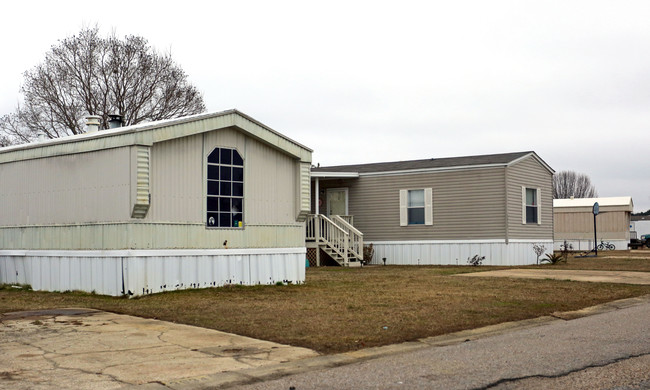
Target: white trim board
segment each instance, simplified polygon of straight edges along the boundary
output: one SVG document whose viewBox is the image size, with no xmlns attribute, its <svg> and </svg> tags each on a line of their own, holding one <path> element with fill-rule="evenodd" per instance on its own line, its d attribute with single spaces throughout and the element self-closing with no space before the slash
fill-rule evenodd
<svg viewBox="0 0 650 390">
<path fill-rule="evenodd" d="M 421 240 L 399 241 L 366 241 L 365 244 L 382 245 L 398 245 L 421 244 L 470 244 L 493 243 L 506 243 L 506 239 L 475 239 L 471 240 Z M 554 239 L 548 238 L 541 239 L 531 238 L 529 239 L 513 239 L 507 240 L 511 243 L 527 243 L 531 242 L 548 243 L 552 243 Z"/>
<path fill-rule="evenodd" d="M 0 256 L 25 256 L 48 257 L 162 257 L 185 256 L 211 256 L 224 255 L 229 256 L 248 255 L 281 254 L 302 254 L 306 253 L 306 247 L 299 247 L 297 248 L 244 248 L 240 249 L 236 248 L 230 249 L 191 249 L 131 250 L 0 250 Z"/>
</svg>

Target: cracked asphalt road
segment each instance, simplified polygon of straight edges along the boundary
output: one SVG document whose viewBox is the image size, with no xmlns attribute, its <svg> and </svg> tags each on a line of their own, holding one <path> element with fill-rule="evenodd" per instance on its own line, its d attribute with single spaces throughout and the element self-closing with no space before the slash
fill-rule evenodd
<svg viewBox="0 0 650 390">
<path fill-rule="evenodd" d="M 339 367 L 308 372 L 238 388 L 249 389 L 335 389 L 536 389 L 559 388 L 586 389 L 650 389 L 650 301 L 646 303 L 581 318 L 566 320 L 557 319 L 541 326 L 514 331 L 453 345 L 429 347 Z"/>
</svg>

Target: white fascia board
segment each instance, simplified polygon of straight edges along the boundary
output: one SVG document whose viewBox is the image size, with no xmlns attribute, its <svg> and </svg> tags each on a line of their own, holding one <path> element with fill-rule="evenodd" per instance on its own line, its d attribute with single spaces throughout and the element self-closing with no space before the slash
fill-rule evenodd
<svg viewBox="0 0 650 390">
<path fill-rule="evenodd" d="M 52 139 L 45 141 L 0 148 L 0 163 L 86 152 L 133 145 L 143 145 L 150 146 L 154 143 L 230 127 L 236 127 L 244 133 L 288 154 L 304 162 L 311 162 L 311 156 L 312 150 L 296 142 L 246 115 L 235 110 L 227 110 L 222 112 L 198 114 L 190 116 L 147 123 Z"/>
<path fill-rule="evenodd" d="M 416 174 L 433 172 L 450 171 L 454 171 L 474 169 L 482 169 L 500 167 L 505 167 L 507 164 L 500 163 L 498 164 L 489 164 L 477 165 L 457 166 L 452 167 L 432 168 L 426 168 L 407 170 L 377 172 L 359 173 L 359 176 L 389 176 L 409 174 Z"/>
<path fill-rule="evenodd" d="M 0 257 L 5 256 L 15 256 L 62 257 L 158 257 L 181 256 L 227 256 L 250 255 L 281 254 L 306 254 L 306 247 L 296 247 L 294 248 L 244 248 L 222 249 L 180 249 L 176 250 L 172 249 L 150 250 L 0 250 Z"/>
<path fill-rule="evenodd" d="M 360 173 L 356 172 L 315 172 L 311 171 L 311 177 L 314 178 L 358 178 Z"/>
</svg>

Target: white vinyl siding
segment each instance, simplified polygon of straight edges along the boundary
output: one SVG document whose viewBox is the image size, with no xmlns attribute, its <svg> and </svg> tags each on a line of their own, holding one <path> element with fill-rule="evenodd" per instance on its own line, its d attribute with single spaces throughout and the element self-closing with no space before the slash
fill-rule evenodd
<svg viewBox="0 0 650 390">
<path fill-rule="evenodd" d="M 432 188 L 425 188 L 423 189 L 410 189 L 412 190 L 403 189 L 399 191 L 400 205 L 400 226 L 417 225 L 433 225 L 433 215 Z"/>
</svg>

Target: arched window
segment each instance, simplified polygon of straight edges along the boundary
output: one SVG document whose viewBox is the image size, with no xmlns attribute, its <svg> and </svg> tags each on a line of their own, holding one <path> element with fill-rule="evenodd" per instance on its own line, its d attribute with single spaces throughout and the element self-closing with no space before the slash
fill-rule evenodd
<svg viewBox="0 0 650 390">
<path fill-rule="evenodd" d="M 207 226 L 212 227 L 218 227 L 243 228 L 243 188 L 244 180 L 243 159 L 236 149 L 225 148 L 215 148 L 208 157 L 207 166 Z"/>
</svg>

